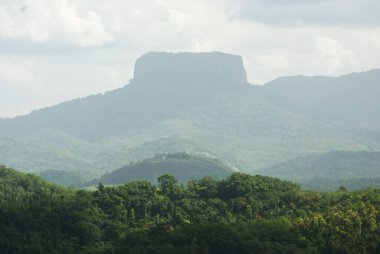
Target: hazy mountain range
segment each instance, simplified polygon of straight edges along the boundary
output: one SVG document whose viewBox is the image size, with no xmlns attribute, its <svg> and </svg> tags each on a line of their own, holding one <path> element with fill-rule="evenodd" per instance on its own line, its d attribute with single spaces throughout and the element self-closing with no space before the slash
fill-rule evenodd
<svg viewBox="0 0 380 254">
<path fill-rule="evenodd" d="M 54 106 L 34 111 L 28 115 L 7 119 L 0 119 L 0 164 L 27 171 L 59 170 L 74 172 L 84 175 L 99 176 L 135 161 L 152 157 L 157 154 L 185 152 L 217 158 L 225 163 L 242 171 L 254 173 L 261 169 L 302 156 L 333 151 L 380 151 L 380 70 L 349 74 L 339 77 L 309 77 L 299 76 L 279 78 L 262 86 L 248 84 L 242 58 L 238 56 L 216 52 L 208 53 L 169 53 L 157 52 L 145 54 L 136 61 L 134 78 L 122 88 L 105 93 L 65 102 Z"/>
</svg>

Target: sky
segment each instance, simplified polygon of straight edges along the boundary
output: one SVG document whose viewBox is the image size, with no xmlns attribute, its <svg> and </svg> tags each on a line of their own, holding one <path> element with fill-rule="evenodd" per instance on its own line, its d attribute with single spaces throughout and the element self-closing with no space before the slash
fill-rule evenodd
<svg viewBox="0 0 380 254">
<path fill-rule="evenodd" d="M 144 53 L 152 51 L 165 51 L 174 52 L 187 51 L 196 52 L 219 51 L 242 55 L 250 83 L 263 84 L 280 76 L 299 75 L 328 75 L 337 76 L 347 73 L 364 71 L 380 67 L 380 0 L 169 0 L 0 0 L 0 117 L 11 117 L 28 113 L 33 110 L 49 106 L 72 99 L 104 92 L 124 86 L 133 78 L 133 68 L 135 60 Z"/>
</svg>

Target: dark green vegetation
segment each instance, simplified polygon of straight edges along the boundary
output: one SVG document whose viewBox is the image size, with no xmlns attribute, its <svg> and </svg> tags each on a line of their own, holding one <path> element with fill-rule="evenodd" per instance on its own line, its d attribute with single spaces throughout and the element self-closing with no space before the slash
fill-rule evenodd
<svg viewBox="0 0 380 254">
<path fill-rule="evenodd" d="M 328 153 L 316 154 L 296 158 L 283 163 L 278 164 L 258 170 L 258 174 L 263 174 L 301 183 L 304 187 L 319 190 L 334 190 L 343 185 L 350 189 L 364 189 L 370 187 L 380 187 L 380 152 L 368 152 L 364 151 L 358 152 L 353 152 L 333 151 Z"/>
<path fill-rule="evenodd" d="M 183 152 L 207 154 L 243 171 L 254 173 L 258 169 L 310 154 L 328 152 L 333 150 L 356 151 L 380 151 L 380 109 L 379 90 L 380 70 L 351 74 L 336 78 L 324 77 L 290 77 L 277 79 L 263 86 L 251 86 L 247 81 L 241 57 L 222 53 L 149 53 L 137 60 L 134 77 L 127 86 L 110 92 L 71 101 L 33 112 L 29 115 L 0 120 L 0 163 L 29 172 L 52 169 L 78 173 L 85 172 L 95 178 L 135 161 L 153 157 L 157 154 Z"/>
<path fill-rule="evenodd" d="M 137 181 L 114 187 L 104 187 L 101 183 L 94 192 L 60 188 L 35 176 L 19 172 L 0 166 L 0 253 L 199 253 L 362 253 L 378 253 L 380 249 L 380 193 L 378 189 L 350 192 L 342 188 L 336 192 L 320 193 L 300 190 L 299 185 L 273 178 L 235 173 L 225 180 L 218 181 L 208 177 L 198 180 L 191 181 L 184 185 L 178 183 L 173 176 L 167 175 L 159 176 L 157 186 L 148 181 Z"/>
<path fill-rule="evenodd" d="M 176 177 L 179 182 L 184 183 L 188 182 L 189 180 L 200 179 L 206 176 L 210 176 L 216 179 L 222 179 L 232 174 L 232 169 L 223 164 L 219 160 L 194 155 L 190 155 L 186 153 L 177 153 L 175 154 L 167 154 L 157 155 L 153 158 L 134 163 L 107 174 L 98 179 L 83 184 L 80 186 L 89 186 L 96 185 L 100 182 L 109 185 L 116 185 L 125 183 L 136 180 L 149 180 L 147 181 L 155 182 L 160 175 L 166 174 L 170 174 Z"/>
</svg>

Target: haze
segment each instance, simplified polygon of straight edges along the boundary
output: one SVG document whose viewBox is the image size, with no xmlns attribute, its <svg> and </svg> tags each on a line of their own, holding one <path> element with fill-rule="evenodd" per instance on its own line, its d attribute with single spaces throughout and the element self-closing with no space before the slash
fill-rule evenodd
<svg viewBox="0 0 380 254">
<path fill-rule="evenodd" d="M 0 117 L 11 117 L 71 99 L 103 92 L 124 86 L 133 76 L 134 61 L 142 54 L 152 51 L 189 51 L 193 52 L 218 51 L 234 53 L 243 56 L 249 83 L 263 84 L 280 76 L 295 75 L 339 75 L 352 72 L 363 71 L 380 67 L 380 2 L 373 0 L 275 1 L 214 0 L 206 1 L 197 0 L 193 1 L 150 0 L 130 1 L 110 0 L 106 1 L 92 0 L 75 1 L 71 0 L 0 0 Z"/>
</svg>

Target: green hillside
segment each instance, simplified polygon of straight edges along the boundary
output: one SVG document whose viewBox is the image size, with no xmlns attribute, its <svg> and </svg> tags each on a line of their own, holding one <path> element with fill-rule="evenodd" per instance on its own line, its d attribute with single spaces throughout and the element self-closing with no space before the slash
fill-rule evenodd
<svg viewBox="0 0 380 254">
<path fill-rule="evenodd" d="M 286 162 L 261 169 L 257 172 L 261 174 L 273 176 L 301 183 L 306 188 L 330 190 L 339 188 L 339 186 L 344 186 L 351 189 L 364 189 L 370 187 L 380 187 L 380 152 L 374 152 L 362 151 L 358 152 L 346 151 L 334 151 L 326 153 L 309 155 L 292 159 Z"/>
<path fill-rule="evenodd" d="M 64 192 L 64 189 L 45 180 L 39 177 L 32 174 L 28 174 L 22 173 L 13 169 L 8 168 L 0 164 L 0 198 L 1 202 L 11 201 L 12 199 L 16 202 L 26 202 L 25 198 L 31 198 L 37 194 L 42 192 L 46 194 L 59 194 Z"/>
<path fill-rule="evenodd" d="M 109 185 L 118 185 L 137 180 L 145 180 L 155 182 L 159 176 L 166 174 L 170 174 L 176 177 L 180 182 L 185 183 L 191 180 L 200 179 L 206 176 L 210 176 L 216 179 L 222 179 L 228 176 L 233 172 L 231 168 L 223 164 L 218 160 L 194 155 L 190 155 L 186 153 L 176 153 L 174 154 L 166 154 L 156 155 L 155 157 L 134 163 L 116 170 L 90 182 L 82 184 L 81 186 L 87 186 L 96 185 L 100 182 Z"/>
</svg>

